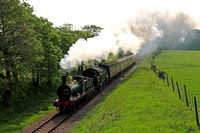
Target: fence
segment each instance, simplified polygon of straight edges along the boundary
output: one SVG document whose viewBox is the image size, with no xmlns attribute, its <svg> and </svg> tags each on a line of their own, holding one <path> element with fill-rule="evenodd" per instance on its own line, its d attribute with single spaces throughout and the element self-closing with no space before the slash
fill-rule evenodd
<svg viewBox="0 0 200 133">
<path fill-rule="evenodd" d="M 159 71 L 154 64 L 154 61 L 153 61 L 155 58 L 154 56 L 152 61 L 151 63 L 151 67 L 156 74 L 160 78 L 164 80 L 162 81 L 166 81 L 167 85 L 168 86 L 172 88 L 172 91 L 178 95 L 179 99 L 183 100 L 190 109 L 195 112 L 196 116 L 196 121 L 198 126 L 200 126 L 199 121 L 199 113 L 198 108 L 200 108 L 200 104 L 197 100 L 197 98 L 193 95 L 192 91 L 188 88 L 187 88 L 185 84 L 180 84 L 177 80 L 176 83 L 172 76 L 170 76 L 163 71 Z"/>
<path fill-rule="evenodd" d="M 198 109 L 200 106 L 198 105 L 200 105 L 198 101 L 197 100 L 197 99 L 189 88 L 187 88 L 185 84 L 181 85 L 183 84 L 180 84 L 177 80 L 176 83 L 172 76 L 171 79 L 168 75 L 167 73 L 166 75 L 166 81 L 168 86 L 172 88 L 172 92 L 173 91 L 178 94 L 179 99 L 182 99 L 191 110 L 195 112 L 196 116 L 197 125 L 200 126 L 199 121 L 199 116 Z"/>
</svg>

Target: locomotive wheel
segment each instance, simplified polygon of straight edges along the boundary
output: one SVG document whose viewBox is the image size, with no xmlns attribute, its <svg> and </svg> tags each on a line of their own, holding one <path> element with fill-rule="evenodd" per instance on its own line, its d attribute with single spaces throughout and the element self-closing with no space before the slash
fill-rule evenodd
<svg viewBox="0 0 200 133">
<path fill-rule="evenodd" d="M 69 107 L 69 112 L 72 112 L 74 109 L 74 107 L 72 103 Z"/>
<path fill-rule="evenodd" d="M 92 91 L 92 95 L 95 96 L 95 91 Z"/>
<path fill-rule="evenodd" d="M 91 100 L 92 98 L 92 94 L 90 92 L 89 97 Z"/>
<path fill-rule="evenodd" d="M 59 107 L 59 111 L 62 112 L 65 110 L 65 106 L 62 105 Z"/>
<path fill-rule="evenodd" d="M 96 94 L 94 93 L 96 92 L 92 91 L 90 93 L 92 97 Z"/>
<path fill-rule="evenodd" d="M 83 100 L 81 99 L 80 98 L 79 107 L 83 104 Z"/>
<path fill-rule="evenodd" d="M 102 89 L 105 88 L 105 83 L 103 81 L 102 85 Z"/>
<path fill-rule="evenodd" d="M 76 101 L 75 105 L 76 104 L 75 108 L 79 108 L 77 107 L 81 106 L 81 100 L 80 99 L 77 101 Z"/>
<path fill-rule="evenodd" d="M 85 101 L 86 103 L 87 99 L 86 96 L 85 96 L 82 98 L 84 103 Z"/>
</svg>

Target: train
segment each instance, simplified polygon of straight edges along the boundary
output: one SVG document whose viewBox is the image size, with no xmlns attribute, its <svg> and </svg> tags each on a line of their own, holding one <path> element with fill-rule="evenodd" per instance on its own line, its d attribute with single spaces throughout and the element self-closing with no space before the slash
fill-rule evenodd
<svg viewBox="0 0 200 133">
<path fill-rule="evenodd" d="M 136 61 L 136 57 L 133 55 L 129 55 L 129 56 L 121 58 L 111 62 L 99 65 L 98 67 L 92 67 L 85 69 L 82 73 L 82 75 L 70 76 L 63 76 L 62 79 L 62 85 L 59 86 L 57 90 L 58 99 L 54 99 L 53 106 L 58 107 L 60 112 L 66 112 L 71 111 L 80 106 L 85 102 L 90 99 L 101 90 L 107 86 L 112 80 L 126 69 L 132 65 L 135 65 Z"/>
</svg>

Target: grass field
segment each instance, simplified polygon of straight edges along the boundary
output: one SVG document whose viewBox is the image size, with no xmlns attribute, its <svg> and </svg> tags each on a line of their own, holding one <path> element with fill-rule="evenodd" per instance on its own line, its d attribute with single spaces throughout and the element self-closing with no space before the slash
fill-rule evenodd
<svg viewBox="0 0 200 133">
<path fill-rule="evenodd" d="M 149 57 L 143 61 L 143 63 L 138 66 L 126 77 L 124 81 L 117 86 L 115 90 L 110 93 L 106 98 L 91 111 L 87 115 L 72 131 L 74 133 L 86 132 L 90 132 L 127 133 L 132 132 L 137 133 L 150 132 L 155 133 L 181 132 L 200 132 L 196 125 L 195 116 L 193 112 L 187 107 L 183 101 L 178 99 L 177 95 L 163 82 L 154 74 L 150 68 L 150 64 L 152 57 Z"/>
<path fill-rule="evenodd" d="M 156 65 L 159 70 L 164 70 L 171 78 L 172 76 L 175 81 L 178 81 L 182 88 L 185 83 L 188 89 L 189 88 L 197 98 L 200 102 L 200 51 L 179 51 L 167 50 L 163 50 L 161 54 L 157 57 L 156 56 L 155 63 Z"/>
</svg>

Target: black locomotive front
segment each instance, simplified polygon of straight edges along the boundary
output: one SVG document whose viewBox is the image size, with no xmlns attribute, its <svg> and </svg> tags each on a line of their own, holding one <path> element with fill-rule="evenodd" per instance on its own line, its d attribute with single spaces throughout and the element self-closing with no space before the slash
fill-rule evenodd
<svg viewBox="0 0 200 133">
<path fill-rule="evenodd" d="M 59 98 L 60 99 L 55 99 L 54 103 L 52 104 L 56 107 L 59 107 L 59 110 L 62 111 L 66 110 L 68 108 L 72 108 L 76 106 L 79 102 L 84 100 L 84 94 L 85 94 L 94 87 L 93 82 L 94 82 L 93 78 L 91 78 L 83 76 L 72 76 L 74 77 L 69 76 L 66 78 L 65 75 L 62 79 L 63 84 L 59 86 L 57 90 L 57 94 Z M 67 82 L 65 81 L 67 80 Z"/>
</svg>

